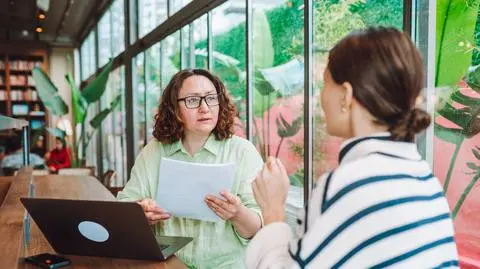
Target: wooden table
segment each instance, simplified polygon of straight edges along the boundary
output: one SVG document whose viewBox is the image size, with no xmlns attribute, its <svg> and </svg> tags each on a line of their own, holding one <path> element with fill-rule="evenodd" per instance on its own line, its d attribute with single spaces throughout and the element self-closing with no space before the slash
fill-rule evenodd
<svg viewBox="0 0 480 269">
<path fill-rule="evenodd" d="M 35 197 L 50 198 L 80 199 L 87 200 L 114 200 L 113 196 L 96 178 L 85 176 L 63 176 L 55 175 L 32 177 L 31 172 L 25 171 L 21 171 L 12 182 L 11 186 L 3 204 L 0 208 L 0 252 L 2 256 L 0 263 L 0 268 L 11 268 L 31 269 L 38 268 L 23 262 L 23 257 L 39 254 L 45 252 L 55 253 L 38 228 L 32 219 L 31 226 L 30 242 L 26 245 L 24 244 L 23 231 L 23 221 L 25 210 L 19 201 L 19 197 L 28 197 L 29 184 L 31 179 L 35 187 Z M 66 268 L 107 268 L 111 269 L 118 268 L 130 268 L 135 269 L 139 268 L 168 269 L 187 268 L 179 259 L 174 256 L 170 258 L 165 262 L 147 261 L 94 257 L 67 255 L 67 257 L 72 260 L 72 265 Z"/>
</svg>

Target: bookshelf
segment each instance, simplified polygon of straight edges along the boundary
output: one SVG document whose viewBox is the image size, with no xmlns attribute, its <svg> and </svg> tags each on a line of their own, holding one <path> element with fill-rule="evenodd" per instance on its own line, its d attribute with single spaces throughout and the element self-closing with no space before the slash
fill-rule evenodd
<svg viewBox="0 0 480 269">
<path fill-rule="evenodd" d="M 19 119 L 23 119 L 29 121 L 30 133 L 31 138 L 35 134 L 42 134 L 46 139 L 46 133 L 40 129 L 48 124 L 48 115 L 46 110 L 38 95 L 32 75 L 32 71 L 34 67 L 40 67 L 44 70 L 47 70 L 47 51 L 39 50 L 30 51 L 26 50 L 8 51 L 4 53 L 0 53 L 0 114 Z M 43 147 L 46 149 L 46 142 Z"/>
</svg>

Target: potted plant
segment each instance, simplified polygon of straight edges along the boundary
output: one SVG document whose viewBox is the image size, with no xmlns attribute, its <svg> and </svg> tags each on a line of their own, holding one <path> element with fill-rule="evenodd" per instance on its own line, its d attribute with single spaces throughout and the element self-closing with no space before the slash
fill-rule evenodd
<svg viewBox="0 0 480 269">
<path fill-rule="evenodd" d="M 70 87 L 71 93 L 71 106 L 73 117 L 73 129 L 75 130 L 77 125 L 80 125 L 80 135 L 74 133 L 71 145 L 72 153 L 72 167 L 85 167 L 86 163 L 85 154 L 87 147 L 95 132 L 101 125 L 104 120 L 111 112 L 117 108 L 121 100 L 120 94 L 111 102 L 110 106 L 104 109 L 89 121 L 92 131 L 87 132 L 86 127 L 86 121 L 89 106 L 100 100 L 105 91 L 109 75 L 112 69 L 113 62 L 111 60 L 103 69 L 95 79 L 89 83 L 81 90 L 76 85 L 71 73 L 67 73 L 65 77 Z M 61 117 L 69 113 L 69 108 L 66 103 L 59 94 L 58 88 L 54 85 L 48 75 L 41 68 L 34 68 L 32 73 L 37 89 L 39 97 L 48 111 L 53 115 Z M 57 128 L 47 128 L 48 132 L 55 136 L 59 136 L 65 138 L 65 132 Z"/>
</svg>

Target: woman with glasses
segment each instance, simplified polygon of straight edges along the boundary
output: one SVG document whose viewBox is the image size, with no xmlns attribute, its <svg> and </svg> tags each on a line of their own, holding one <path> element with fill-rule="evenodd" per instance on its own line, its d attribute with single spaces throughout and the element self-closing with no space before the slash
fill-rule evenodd
<svg viewBox="0 0 480 269">
<path fill-rule="evenodd" d="M 263 162 L 255 147 L 248 141 L 234 135 L 234 121 L 237 114 L 235 107 L 221 80 L 206 70 L 194 69 L 180 71 L 172 78 L 163 93 L 155 120 L 153 134 L 155 138 L 146 145 L 137 158 L 131 173 L 131 177 L 122 192 L 118 193 L 117 199 L 124 201 L 139 201 L 150 224 L 155 226 L 156 234 L 161 235 L 194 237 L 193 241 L 176 254 L 191 268 L 244 268 L 243 257 L 245 247 L 248 241 L 261 227 L 261 215 L 252 193 L 251 182 L 262 168 Z M 189 162 L 206 163 L 235 163 L 235 176 L 232 189 L 205 197 L 205 202 L 213 212 L 224 221 L 210 222 L 172 216 L 155 203 L 158 181 L 160 164 L 162 157 Z"/>
<path fill-rule="evenodd" d="M 415 135 L 430 125 L 430 116 L 418 107 L 423 83 L 423 66 L 420 54 L 407 35 L 393 28 L 370 28 L 350 35 L 343 39 L 330 51 L 327 67 L 324 72 L 324 85 L 321 95 L 321 104 L 325 114 L 326 128 L 329 134 L 347 139 L 343 144 L 339 156 L 339 166 L 319 179 L 302 216 L 298 219 L 297 236 L 293 237 L 290 227 L 284 221 L 284 208 L 289 182 L 285 169 L 279 160 L 271 158 L 253 183 L 255 198 L 262 210 L 265 225 L 251 241 L 246 252 L 247 268 L 294 268 L 458 268 L 458 259 L 449 207 L 437 178 L 433 175 L 428 163 L 423 160 L 414 141 Z"/>
</svg>

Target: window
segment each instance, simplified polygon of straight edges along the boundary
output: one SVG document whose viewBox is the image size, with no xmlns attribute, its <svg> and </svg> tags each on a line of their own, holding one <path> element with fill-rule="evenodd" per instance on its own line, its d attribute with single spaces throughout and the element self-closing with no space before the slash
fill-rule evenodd
<svg viewBox="0 0 480 269">
<path fill-rule="evenodd" d="M 95 36 L 95 31 L 92 31 L 87 37 L 84 41 L 81 47 L 82 75 L 81 80 L 85 80 L 93 74 L 95 73 L 96 69 L 96 65 Z"/>
<path fill-rule="evenodd" d="M 167 0 L 138 0 L 138 22 L 139 38 L 144 36 L 151 31 L 156 27 L 162 23 L 167 17 Z"/>
<path fill-rule="evenodd" d="M 313 72 L 314 108 L 314 125 L 312 126 L 314 134 L 313 140 L 314 144 L 312 148 L 313 152 L 313 168 L 314 180 L 318 179 L 324 172 L 334 169 L 338 164 L 337 158 L 341 144 L 344 140 L 336 137 L 332 137 L 327 135 L 321 110 L 320 97 L 320 91 L 323 86 L 323 72 L 327 65 L 328 51 L 342 38 L 353 30 L 375 25 L 392 26 L 402 30 L 403 6 L 403 0 L 378 1 L 374 0 L 368 0 L 364 2 L 352 1 L 338 1 L 330 0 L 328 1 L 315 1 L 313 7 Z"/>
<path fill-rule="evenodd" d="M 170 16 L 178 11 L 190 2 L 190 0 L 169 0 L 170 2 Z"/>
<path fill-rule="evenodd" d="M 98 41 L 100 45 L 98 46 L 99 54 L 98 56 L 99 66 L 105 65 L 109 60 L 112 55 L 112 41 L 111 43 L 112 34 L 111 13 L 109 9 L 100 20 L 98 26 Z"/>
<path fill-rule="evenodd" d="M 161 78 L 162 90 L 166 87 L 172 77 L 176 73 L 180 70 L 180 32 L 178 31 L 165 38 L 162 42 L 162 48 L 161 67 L 162 65 L 161 74 Z"/>
<path fill-rule="evenodd" d="M 181 44 L 182 48 L 181 57 L 181 65 L 182 69 L 190 68 L 194 65 L 195 59 L 193 38 L 192 29 L 191 25 L 187 25 L 182 28 L 181 33 L 181 40 L 182 40 Z"/>
<path fill-rule="evenodd" d="M 124 186 L 127 178 L 126 169 L 126 142 L 125 119 L 125 102 L 124 95 L 125 84 L 124 86 L 125 76 L 124 67 L 122 66 L 110 72 L 106 90 L 101 99 L 102 110 L 111 107 L 111 104 L 119 95 L 121 99 L 120 103 L 109 115 L 104 121 L 102 125 L 103 161 L 103 174 L 110 170 L 115 172 L 114 176 L 111 179 L 109 186 L 114 187 Z"/>
<path fill-rule="evenodd" d="M 427 76 L 429 84 L 426 90 L 427 96 L 427 107 L 434 107 L 434 116 L 433 135 L 426 134 L 426 149 L 427 155 L 433 155 L 433 163 L 434 173 L 440 180 L 452 211 L 456 234 L 455 238 L 460 258 L 460 267 L 473 268 L 478 266 L 480 258 L 480 223 L 477 217 L 480 212 L 480 206 L 478 182 L 480 175 L 480 132 L 479 117 L 480 107 L 479 68 L 480 27 L 479 12 L 479 2 L 457 1 L 454 8 L 448 8 L 450 3 L 439 1 L 436 6 L 437 12 L 436 27 L 422 19 L 424 15 L 419 10 L 420 29 L 419 46 L 426 52 L 437 52 L 426 55 L 435 55 L 434 68 L 427 69 Z M 427 37 L 433 31 L 436 35 L 436 47 L 432 47 Z M 421 5 L 428 7 L 430 1 L 420 1 Z"/>
<path fill-rule="evenodd" d="M 124 37 L 125 29 L 124 6 L 124 0 L 115 0 L 110 8 L 111 12 L 111 19 L 113 27 L 112 28 L 112 56 L 114 57 L 120 54 L 125 48 L 125 42 Z"/>
<path fill-rule="evenodd" d="M 298 209 L 303 207 L 304 162 L 303 133 L 304 74 L 303 51 L 303 1 L 263 1 L 261 2 L 253 2 L 252 27 L 252 41 L 253 53 L 250 57 L 253 65 L 253 102 L 254 118 L 253 122 L 254 140 L 259 151 L 264 159 L 269 156 L 278 157 L 285 166 L 292 186 L 287 201 L 287 220 L 291 227 L 295 225 L 295 217 Z"/>
<path fill-rule="evenodd" d="M 245 32 L 246 10 L 245 1 L 241 0 L 231 0 L 213 10 L 212 13 L 212 30 L 213 38 L 212 47 L 213 72 L 221 78 L 232 97 L 236 105 L 240 115 L 236 122 L 236 134 L 242 137 L 246 137 L 246 82 L 245 77 L 246 75 Z M 207 56 L 203 51 L 199 51 Z"/>
<path fill-rule="evenodd" d="M 159 101 L 162 91 L 160 77 L 160 67 L 161 47 L 159 42 L 146 51 L 146 60 L 145 58 L 146 65 L 145 67 L 146 71 L 145 75 L 146 87 L 146 129 L 147 141 L 151 140 L 153 136 L 152 136 L 154 120 L 154 116 L 156 115 L 159 103 Z"/>
<path fill-rule="evenodd" d="M 145 57 L 144 53 L 140 53 L 134 58 L 132 63 L 133 77 L 132 79 L 134 96 L 134 104 L 133 102 L 134 110 L 134 142 L 135 156 L 139 155 L 138 154 L 146 143 L 146 118 L 145 93 L 146 89 L 145 72 Z"/>
<path fill-rule="evenodd" d="M 207 15 L 204 15 L 193 22 L 193 36 L 195 61 L 193 65 L 189 67 L 194 68 L 199 68 L 208 69 L 208 51 L 207 47 L 208 47 L 207 41 L 208 35 L 208 26 Z"/>
</svg>

